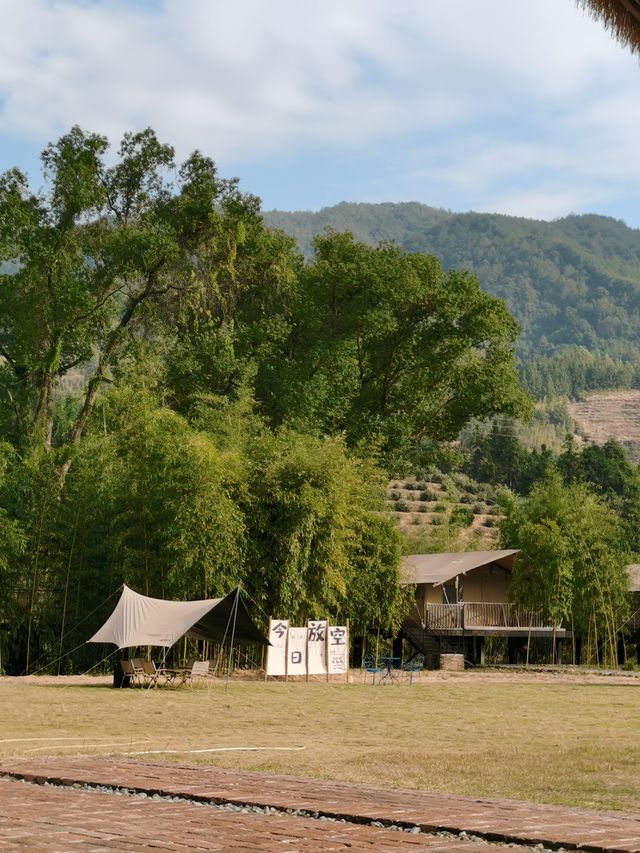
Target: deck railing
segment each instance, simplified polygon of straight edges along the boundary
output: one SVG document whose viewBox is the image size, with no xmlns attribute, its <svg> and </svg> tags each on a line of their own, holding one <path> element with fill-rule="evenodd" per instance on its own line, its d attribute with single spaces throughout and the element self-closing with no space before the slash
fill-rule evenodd
<svg viewBox="0 0 640 853">
<path fill-rule="evenodd" d="M 461 629 L 463 626 L 463 613 L 462 609 L 463 605 L 449 604 L 427 604 L 425 610 L 425 622 L 427 627 L 436 630 L 444 630 Z"/>
<path fill-rule="evenodd" d="M 525 610 L 508 603 L 486 602 L 465 602 L 458 604 L 426 604 L 424 614 L 426 627 L 435 630 L 452 630 L 470 628 L 536 628 L 551 627 L 540 612 Z"/>
</svg>

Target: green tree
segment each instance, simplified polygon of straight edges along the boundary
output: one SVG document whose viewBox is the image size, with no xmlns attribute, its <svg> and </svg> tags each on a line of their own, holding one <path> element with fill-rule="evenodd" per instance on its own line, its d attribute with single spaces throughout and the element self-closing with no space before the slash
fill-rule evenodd
<svg viewBox="0 0 640 853">
<path fill-rule="evenodd" d="M 315 259 L 302 273 L 292 332 L 283 356 L 263 367 L 256 394 L 271 419 L 319 434 L 345 433 L 349 446 L 377 443 L 388 465 L 403 466 L 419 447 L 454 438 L 471 416 L 486 417 L 499 412 L 524 416 L 530 412 L 530 400 L 520 388 L 514 366 L 513 345 L 519 329 L 500 301 L 484 294 L 473 276 L 456 270 L 444 273 L 435 257 L 408 255 L 392 245 L 383 245 L 375 249 L 354 241 L 348 233 L 317 238 Z"/>
<path fill-rule="evenodd" d="M 341 437 L 317 438 L 282 429 L 275 434 L 265 433 L 252 448 L 247 519 L 250 573 L 247 578 L 250 591 L 266 612 L 301 619 L 340 614 L 367 621 L 362 602 L 352 591 L 369 583 L 370 605 L 387 624 L 397 622 L 399 587 L 399 556 L 398 535 L 389 520 L 378 518 L 384 492 L 384 480 L 380 472 L 367 463 L 348 453 Z M 374 578 L 375 572 L 384 572 L 386 583 Z"/>
<path fill-rule="evenodd" d="M 238 193 L 237 182 L 218 179 L 213 162 L 196 151 L 178 170 L 176 186 L 167 180 L 175 166 L 172 147 L 160 143 L 151 129 L 124 136 L 115 165 L 106 165 L 107 140 L 103 137 L 74 128 L 42 153 L 47 184 L 43 193 L 31 192 L 24 174 L 13 168 L 0 177 L 0 350 L 3 360 L 0 379 L 3 396 L 2 422 L 6 433 L 18 447 L 37 446 L 50 451 L 55 433 L 55 397 L 60 381 L 75 367 L 84 366 L 86 383 L 69 433 L 59 440 L 73 447 L 84 434 L 100 388 L 130 340 L 149 318 L 149 312 L 186 300 L 208 288 L 216 269 L 231 270 L 244 232 L 243 220 L 257 217 L 258 199 Z M 62 475 L 66 475 L 71 457 L 68 453 L 62 463 Z"/>
<path fill-rule="evenodd" d="M 628 561 L 620 519 L 603 501 L 582 484 L 564 485 L 558 473 L 554 472 L 533 488 L 528 498 L 520 500 L 508 492 L 503 495 L 504 519 L 500 527 L 502 546 L 519 549 L 513 579 L 512 594 L 516 602 L 531 608 L 539 608 L 554 624 L 562 620 L 573 627 L 586 641 L 588 658 L 604 660 L 615 666 L 617 658 L 617 638 L 624 622 L 628 604 L 626 565 Z"/>
</svg>

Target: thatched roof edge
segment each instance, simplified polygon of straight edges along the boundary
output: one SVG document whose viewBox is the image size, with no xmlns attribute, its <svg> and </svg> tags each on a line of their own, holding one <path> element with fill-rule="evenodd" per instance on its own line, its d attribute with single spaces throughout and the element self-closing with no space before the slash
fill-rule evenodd
<svg viewBox="0 0 640 853">
<path fill-rule="evenodd" d="M 640 0 L 575 0 L 579 5 L 586 9 L 593 18 L 603 21 L 607 29 L 611 31 L 617 40 L 630 48 L 633 52 L 640 53 Z"/>
</svg>

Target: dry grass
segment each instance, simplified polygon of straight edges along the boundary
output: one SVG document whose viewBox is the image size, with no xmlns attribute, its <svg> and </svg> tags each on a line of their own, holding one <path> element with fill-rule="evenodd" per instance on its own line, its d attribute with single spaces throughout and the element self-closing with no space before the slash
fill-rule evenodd
<svg viewBox="0 0 640 853">
<path fill-rule="evenodd" d="M 95 678 L 76 684 L 63 679 L 0 679 L 0 706 L 3 720 L 0 759 L 54 755 L 123 754 L 148 750 L 178 750 L 146 756 L 155 760 L 175 760 L 436 791 L 513 798 L 598 808 L 636 810 L 640 807 L 640 680 L 636 678 L 572 677 L 468 673 L 457 675 L 429 674 L 413 687 L 292 683 L 231 682 L 227 693 L 221 683 L 210 690 L 115 690 Z M 299 751 L 223 752 L 193 753 L 188 750 L 250 746 L 305 747 Z"/>
</svg>

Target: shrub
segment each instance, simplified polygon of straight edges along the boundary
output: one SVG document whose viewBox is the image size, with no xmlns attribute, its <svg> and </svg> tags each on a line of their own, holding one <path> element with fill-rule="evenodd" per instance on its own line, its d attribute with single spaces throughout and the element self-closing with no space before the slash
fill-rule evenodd
<svg viewBox="0 0 640 853">
<path fill-rule="evenodd" d="M 395 490 L 391 492 L 391 499 L 395 501 L 401 500 L 400 499 L 400 493 L 396 490 Z"/>
<path fill-rule="evenodd" d="M 447 512 L 446 511 L 446 505 L 442 503 L 437 503 L 435 507 L 434 508 L 434 512 L 441 513 Z"/>
<path fill-rule="evenodd" d="M 443 525 L 444 523 L 444 519 L 440 516 L 433 516 L 431 520 L 431 524 L 434 525 Z"/>
<path fill-rule="evenodd" d="M 420 499 L 423 501 L 436 501 L 437 497 L 435 493 L 427 489 L 421 492 Z"/>
<path fill-rule="evenodd" d="M 458 506 L 453 509 L 450 520 L 454 524 L 467 527 L 472 524 L 474 516 L 472 510 L 466 507 Z"/>
<path fill-rule="evenodd" d="M 403 499 L 401 499 L 396 501 L 395 506 L 395 510 L 399 512 L 408 512 L 411 508 L 409 502 Z"/>
<path fill-rule="evenodd" d="M 461 489 L 468 490 L 473 490 L 475 486 L 475 482 L 471 478 L 465 474 L 461 472 L 455 472 L 451 474 L 451 478 L 457 487 Z"/>
<path fill-rule="evenodd" d="M 460 491 L 456 486 L 451 476 L 446 475 L 442 477 L 441 483 L 444 489 L 452 502 L 458 502 L 460 495 Z"/>
</svg>

